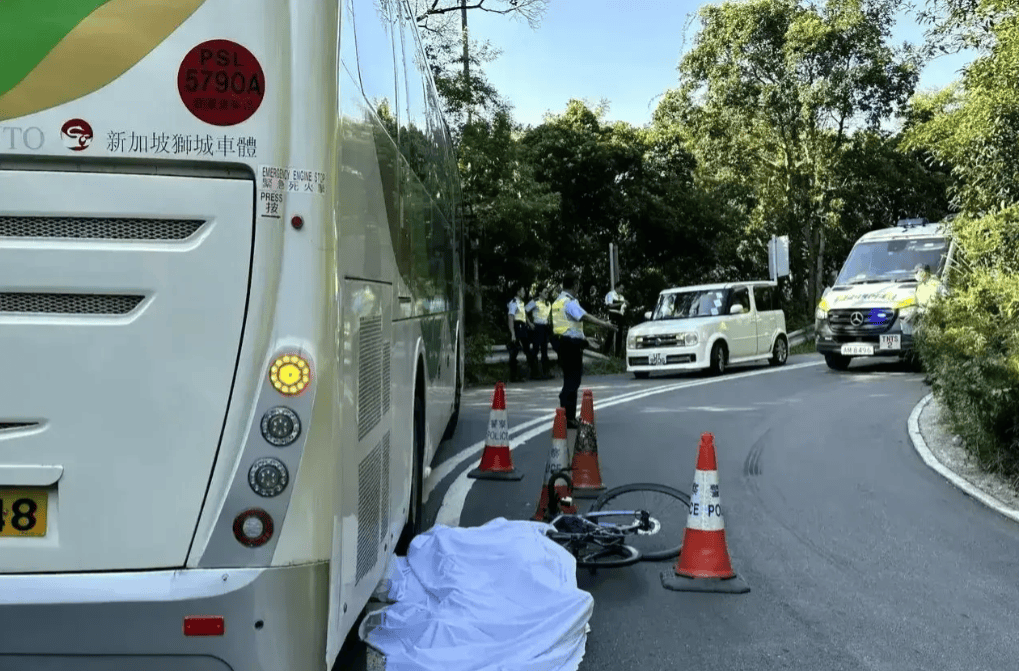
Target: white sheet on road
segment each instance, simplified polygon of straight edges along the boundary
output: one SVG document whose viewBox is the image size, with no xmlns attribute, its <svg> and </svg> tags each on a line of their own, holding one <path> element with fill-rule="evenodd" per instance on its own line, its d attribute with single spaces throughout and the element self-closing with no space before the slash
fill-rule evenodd
<svg viewBox="0 0 1019 671">
<path fill-rule="evenodd" d="M 361 639 L 385 655 L 387 671 L 576 671 L 582 661 L 594 597 L 576 586 L 576 560 L 563 548 L 543 535 L 549 524 L 495 518 L 481 527 L 459 528 L 439 525 L 414 539 L 405 558 L 396 557 L 377 595 L 395 602 L 366 617 L 360 630 Z"/>
</svg>

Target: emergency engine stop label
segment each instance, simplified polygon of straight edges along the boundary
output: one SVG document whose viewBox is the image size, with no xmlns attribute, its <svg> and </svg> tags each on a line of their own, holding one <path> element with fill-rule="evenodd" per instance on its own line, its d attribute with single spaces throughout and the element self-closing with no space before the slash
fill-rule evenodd
<svg viewBox="0 0 1019 671">
<path fill-rule="evenodd" d="M 182 102 L 195 117 L 207 123 L 218 126 L 232 126 L 247 120 L 257 111 L 264 97 L 265 83 L 263 70 L 254 55 L 243 46 L 228 40 L 211 40 L 195 46 L 184 58 L 178 71 L 178 89 Z"/>
</svg>

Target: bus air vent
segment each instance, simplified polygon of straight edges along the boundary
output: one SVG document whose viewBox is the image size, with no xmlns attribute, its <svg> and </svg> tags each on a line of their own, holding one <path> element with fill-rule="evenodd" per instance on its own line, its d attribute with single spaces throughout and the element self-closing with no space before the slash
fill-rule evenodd
<svg viewBox="0 0 1019 671">
<path fill-rule="evenodd" d="M 380 442 L 364 459 L 358 466 L 358 509 L 357 550 L 355 583 L 359 583 L 362 578 L 369 573 L 376 564 L 379 544 L 380 504 L 380 480 L 382 443 Z"/>
<path fill-rule="evenodd" d="M 187 239 L 196 233 L 205 222 L 200 220 L 121 218 L 10 216 L 0 215 L 0 238 L 45 239 L 139 240 L 154 241 L 178 241 Z"/>
<path fill-rule="evenodd" d="M 74 294 L 54 293 L 25 293 L 7 292 L 0 294 L 0 313 L 87 315 L 124 315 L 130 313 L 144 300 L 144 296 L 136 295 Z"/>
</svg>

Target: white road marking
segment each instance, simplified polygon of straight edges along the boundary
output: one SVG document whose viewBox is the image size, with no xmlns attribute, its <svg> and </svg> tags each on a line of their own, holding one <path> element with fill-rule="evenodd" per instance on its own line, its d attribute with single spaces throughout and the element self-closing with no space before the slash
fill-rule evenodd
<svg viewBox="0 0 1019 671">
<path fill-rule="evenodd" d="M 932 400 L 934 393 L 930 393 L 918 402 L 908 418 L 908 431 L 915 449 L 926 464 L 968 495 L 978 500 L 985 505 L 1014 521 L 1019 522 L 1019 512 L 1006 506 L 942 464 L 928 447 L 919 429 L 919 416 L 924 407 Z"/>
<path fill-rule="evenodd" d="M 769 368 L 708 379 L 688 381 L 644 389 L 595 402 L 595 410 L 681 389 L 702 386 L 820 365 L 824 361 L 816 361 L 807 363 L 784 366 L 780 368 Z M 457 477 L 445 494 L 437 516 L 436 523 L 454 527 L 459 525 L 466 498 L 474 481 L 466 476 L 470 469 L 464 469 Z M 435 486 L 467 461 L 473 459 L 484 449 L 485 441 L 481 440 L 435 467 L 425 484 L 424 497 L 426 502 Z M 509 447 L 511 451 L 532 438 L 543 433 L 551 434 L 554 411 L 510 429 L 511 438 Z M 540 487 L 540 483 L 536 483 L 536 492 Z"/>
</svg>

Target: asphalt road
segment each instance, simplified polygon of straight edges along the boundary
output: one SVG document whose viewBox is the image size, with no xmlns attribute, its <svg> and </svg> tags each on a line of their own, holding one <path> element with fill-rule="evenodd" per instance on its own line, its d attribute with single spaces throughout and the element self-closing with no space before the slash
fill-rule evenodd
<svg viewBox="0 0 1019 671">
<path fill-rule="evenodd" d="M 919 376 L 889 364 L 856 364 L 844 374 L 828 370 L 816 355 L 792 356 L 786 368 L 737 367 L 721 378 L 687 375 L 636 381 L 627 376 L 587 377 L 582 388 L 593 388 L 601 473 L 606 486 L 653 480 L 689 492 L 701 433 L 714 433 L 729 550 L 735 570 L 752 587 L 749 595 L 697 594 L 664 590 L 659 577 L 673 562 L 647 563 L 591 575 L 578 571 L 578 586 L 593 593 L 595 605 L 582 671 L 700 667 L 731 670 L 800 669 L 1006 669 L 1019 667 L 1019 638 L 1014 621 L 1019 602 L 1019 526 L 966 496 L 923 464 L 910 443 L 905 420 L 927 390 Z M 462 473 L 476 466 L 480 453 L 466 459 L 484 438 L 492 390 L 468 390 L 456 437 L 443 445 L 434 465 L 428 509 L 431 519 L 473 527 L 499 516 L 526 520 L 534 511 L 550 444 L 550 417 L 557 403 L 558 386 L 549 382 L 509 385 L 507 396 L 514 464 L 526 474 L 520 482 L 471 481 L 465 487 Z"/>
</svg>

